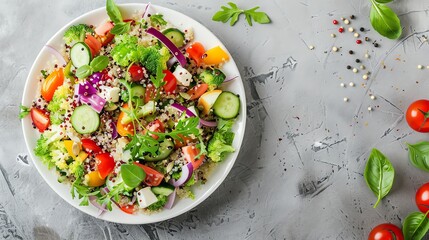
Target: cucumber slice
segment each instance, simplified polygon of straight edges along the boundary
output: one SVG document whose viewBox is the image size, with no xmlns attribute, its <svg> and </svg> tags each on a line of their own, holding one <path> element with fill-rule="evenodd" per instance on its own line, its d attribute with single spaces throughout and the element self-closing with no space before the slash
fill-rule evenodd
<svg viewBox="0 0 429 240">
<path fill-rule="evenodd" d="M 138 84 L 133 84 L 131 88 L 131 95 L 134 97 L 140 97 L 138 98 L 144 99 L 145 97 L 145 89 L 142 85 Z"/>
<path fill-rule="evenodd" d="M 80 106 L 75 108 L 75 109 L 71 117 L 71 122 L 73 127 L 78 133 L 83 134 L 88 134 L 93 132 L 97 130 L 100 124 L 100 118 L 97 112 L 93 110 L 90 106 L 86 105 L 82 105 Z"/>
<path fill-rule="evenodd" d="M 239 96 L 238 96 L 231 92 L 225 91 L 219 95 L 219 96 L 213 106 L 214 114 L 224 119 L 230 119 L 234 118 L 238 115 L 240 107 L 240 101 Z"/>
<path fill-rule="evenodd" d="M 138 108 L 136 112 L 136 116 L 137 118 L 141 118 L 149 115 L 155 112 L 156 110 L 155 102 L 153 101 L 149 101 L 149 102 L 142 106 Z M 127 114 L 122 118 L 121 123 L 123 125 L 125 125 L 131 122 L 132 120 L 132 118 Z"/>
<path fill-rule="evenodd" d="M 170 185 L 164 184 L 163 185 L 154 187 L 151 188 L 152 192 L 158 195 L 161 195 L 168 196 L 173 193 L 174 189 L 174 187 Z"/>
<path fill-rule="evenodd" d="M 185 37 L 184 33 L 179 30 L 175 28 L 169 28 L 165 30 L 162 33 L 179 48 L 184 46 L 185 44 Z"/>
<path fill-rule="evenodd" d="M 150 153 L 144 156 L 144 161 L 151 161 L 151 162 L 163 160 L 167 158 L 173 152 L 175 144 L 174 144 L 173 140 L 169 139 L 165 139 L 164 141 L 160 143 L 158 152 L 157 153 L 155 156 L 151 154 Z"/>
<path fill-rule="evenodd" d="M 73 64 L 76 68 L 78 68 L 84 65 L 89 65 L 91 60 L 91 52 L 89 47 L 83 42 L 78 42 L 71 48 L 70 55 L 71 60 Z"/>
</svg>

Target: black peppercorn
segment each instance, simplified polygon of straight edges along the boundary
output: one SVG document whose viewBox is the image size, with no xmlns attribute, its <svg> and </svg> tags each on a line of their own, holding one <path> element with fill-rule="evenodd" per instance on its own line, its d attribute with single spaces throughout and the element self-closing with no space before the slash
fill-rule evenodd
<svg viewBox="0 0 429 240">
<path fill-rule="evenodd" d="M 351 69 L 351 66 L 349 65 L 345 68 L 350 69 Z"/>
<path fill-rule="evenodd" d="M 369 37 L 365 37 L 365 41 L 370 41 Z"/>
<path fill-rule="evenodd" d="M 351 19 L 355 19 L 355 16 L 353 15 L 350 16 Z"/>
<path fill-rule="evenodd" d="M 361 27 L 360 30 L 362 32 L 366 31 L 365 30 L 365 28 Z"/>
<path fill-rule="evenodd" d="M 356 63 L 360 63 L 360 60 L 358 59 L 355 60 Z"/>
<path fill-rule="evenodd" d="M 350 49 L 349 54 L 353 54 L 355 53 L 351 50 Z"/>
<path fill-rule="evenodd" d="M 377 47 L 375 48 L 379 47 L 379 44 L 378 43 L 374 43 L 374 47 Z"/>
</svg>

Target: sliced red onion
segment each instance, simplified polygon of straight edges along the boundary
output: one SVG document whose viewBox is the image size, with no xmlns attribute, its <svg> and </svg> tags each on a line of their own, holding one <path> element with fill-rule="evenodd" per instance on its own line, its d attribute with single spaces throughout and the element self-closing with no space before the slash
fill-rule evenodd
<svg viewBox="0 0 429 240">
<path fill-rule="evenodd" d="M 88 96 L 80 95 L 80 101 L 92 107 L 96 112 L 100 113 L 102 110 L 106 102 L 106 100 L 96 94 L 92 94 L 94 95 Z"/>
<path fill-rule="evenodd" d="M 145 9 L 143 13 L 142 18 L 145 19 L 149 12 L 149 9 L 151 5 L 151 2 L 148 2 L 146 5 Z"/>
<path fill-rule="evenodd" d="M 94 85 L 99 85 L 99 84 L 102 79 L 103 75 L 101 72 L 97 72 L 95 73 L 94 73 L 90 76 L 89 81 L 90 82 Z"/>
<path fill-rule="evenodd" d="M 77 94 L 80 96 L 90 96 L 97 93 L 97 91 L 91 82 L 87 81 L 83 83 L 81 83 L 78 85 L 78 89 Z"/>
<path fill-rule="evenodd" d="M 176 187 L 182 186 L 184 184 L 191 178 L 193 171 L 193 167 L 192 163 L 188 163 L 187 165 L 183 166 L 182 165 L 181 175 L 179 179 L 177 181 L 172 178 L 169 182 L 171 184 Z"/>
<path fill-rule="evenodd" d="M 134 204 L 137 198 L 136 195 L 134 195 L 130 203 L 133 204 Z"/>
<path fill-rule="evenodd" d="M 233 80 L 234 80 L 240 76 L 236 76 L 232 78 L 230 78 L 228 79 L 223 82 L 223 83 L 232 81 Z"/>
<path fill-rule="evenodd" d="M 176 187 L 174 190 L 168 197 L 167 203 L 165 204 L 164 208 L 171 209 L 173 206 L 176 196 Z"/>
<path fill-rule="evenodd" d="M 172 106 L 172 107 L 177 109 L 178 110 L 182 112 L 186 112 L 186 115 L 189 117 L 195 117 L 195 114 L 190 111 L 190 110 L 183 106 L 177 103 L 174 103 L 170 105 Z"/>
<path fill-rule="evenodd" d="M 207 121 L 200 118 L 200 124 L 208 127 L 215 127 L 217 126 L 217 122 L 215 121 Z"/>
<path fill-rule="evenodd" d="M 118 133 L 117 131 L 116 124 L 113 122 L 111 122 L 112 134 L 112 138 L 115 139 L 118 137 Z"/>
<path fill-rule="evenodd" d="M 88 198 L 89 198 L 90 203 L 94 206 L 99 209 L 98 216 L 99 216 L 106 211 L 107 211 L 106 206 L 107 205 L 103 203 L 101 206 L 97 201 L 97 197 L 93 196 L 89 196 Z"/>
<path fill-rule="evenodd" d="M 177 59 L 174 57 L 173 57 L 169 59 L 167 63 L 167 67 L 170 68 L 177 62 Z"/>
<path fill-rule="evenodd" d="M 167 37 L 157 30 L 154 28 L 152 27 L 146 30 L 147 33 L 152 35 L 162 42 L 170 51 L 173 55 L 173 56 L 177 58 L 182 67 L 185 67 L 187 63 L 186 57 L 184 55 L 175 45 L 174 43 L 170 41 Z"/>
<path fill-rule="evenodd" d="M 59 65 L 63 66 L 67 65 L 67 63 L 62 54 L 54 48 L 52 46 L 46 45 L 45 46 L 49 52 L 53 54 L 57 59 L 59 61 Z"/>
</svg>

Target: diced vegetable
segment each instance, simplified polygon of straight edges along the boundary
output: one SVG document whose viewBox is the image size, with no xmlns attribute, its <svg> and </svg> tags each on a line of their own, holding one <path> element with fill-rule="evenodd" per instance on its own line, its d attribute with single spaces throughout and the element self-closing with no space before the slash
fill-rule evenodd
<svg viewBox="0 0 429 240">
<path fill-rule="evenodd" d="M 129 134 L 130 136 L 134 135 L 134 127 L 132 122 L 129 123 L 124 125 L 121 123 L 123 118 L 127 115 L 126 114 L 124 111 L 121 111 L 118 118 L 116 128 L 119 135 L 123 137 L 127 137 Z M 128 104 L 124 104 L 122 108 L 124 109 L 128 109 Z"/>
<path fill-rule="evenodd" d="M 155 103 L 154 101 L 149 101 L 149 102 L 142 106 L 137 109 L 136 114 L 136 118 L 142 118 L 151 114 L 155 112 L 156 108 Z M 132 122 L 132 118 L 127 114 L 124 114 L 126 115 L 122 118 L 120 123 L 123 125 L 124 125 L 128 124 Z"/>
<path fill-rule="evenodd" d="M 81 144 L 85 152 L 92 154 L 98 154 L 102 152 L 102 149 L 92 140 L 88 138 L 85 138 L 81 139 Z"/>
<path fill-rule="evenodd" d="M 184 68 L 178 65 L 173 73 L 174 76 L 177 80 L 179 84 L 185 86 L 189 86 L 192 81 L 193 80 L 192 75 L 189 71 Z"/>
<path fill-rule="evenodd" d="M 64 77 L 63 68 L 59 68 L 55 70 L 43 81 L 42 86 L 41 93 L 43 98 L 47 101 L 51 101 L 55 92 L 58 87 L 62 85 L 64 81 Z"/>
<path fill-rule="evenodd" d="M 99 171 L 91 171 L 93 172 L 89 172 L 86 176 L 88 180 L 88 186 L 93 187 L 97 187 L 102 186 L 105 182 L 105 178 L 102 178 L 100 175 Z"/>
<path fill-rule="evenodd" d="M 206 51 L 203 56 L 203 60 L 204 64 L 209 65 L 218 65 L 229 60 L 229 56 L 220 46 L 216 46 L 218 47 L 215 47 Z"/>
<path fill-rule="evenodd" d="M 165 139 L 164 141 L 159 144 L 159 148 L 157 154 L 154 155 L 150 154 L 145 155 L 144 160 L 153 162 L 154 161 L 160 161 L 165 159 L 168 158 L 173 151 L 174 149 L 174 143 L 172 139 Z"/>
<path fill-rule="evenodd" d="M 89 34 L 87 34 L 84 42 L 86 43 L 89 48 L 90 48 L 93 59 L 99 53 L 102 46 L 101 42 L 100 42 L 93 36 Z"/>
<path fill-rule="evenodd" d="M 188 96 L 189 94 L 190 96 L 189 100 L 195 100 L 197 99 L 204 94 L 207 90 L 209 86 L 208 84 L 202 83 L 204 84 L 199 84 L 194 87 L 187 92 Z"/>
<path fill-rule="evenodd" d="M 199 76 L 200 79 L 204 82 L 214 87 L 214 88 L 222 84 L 224 81 L 226 77 L 224 73 L 220 70 L 215 68 L 216 69 L 205 69 Z"/>
<path fill-rule="evenodd" d="M 185 37 L 184 33 L 176 28 L 168 28 L 162 32 L 170 41 L 174 43 L 176 47 L 180 48 L 184 46 L 185 44 Z"/>
<path fill-rule="evenodd" d="M 97 162 L 97 167 L 101 178 L 105 178 L 106 177 L 114 170 L 115 166 L 115 162 L 113 158 L 110 154 L 111 153 L 100 153 L 95 156 L 95 158 Z"/>
<path fill-rule="evenodd" d="M 205 157 L 204 155 L 201 155 L 198 159 L 196 158 L 199 154 L 200 151 L 199 150 L 196 146 L 184 146 L 186 147 L 182 147 L 182 153 L 185 159 L 188 163 L 192 163 L 193 169 L 194 170 L 198 169 L 201 164 L 202 164 Z"/>
<path fill-rule="evenodd" d="M 198 107 L 200 107 L 204 110 L 203 111 L 202 113 L 206 115 L 209 114 L 210 110 L 216 101 L 219 96 L 222 92 L 222 90 L 213 90 L 203 94 L 199 99 L 198 102 Z"/>
<path fill-rule="evenodd" d="M 97 130 L 99 126 L 100 122 L 100 118 L 98 114 L 91 107 L 87 105 L 81 105 L 83 106 L 76 107 L 71 117 L 71 122 L 74 129 L 79 133 L 84 134 L 88 134 L 93 132 Z"/>
<path fill-rule="evenodd" d="M 145 187 L 137 192 L 137 201 L 141 209 L 142 208 L 146 208 L 152 204 L 156 203 L 158 200 L 155 194 L 151 191 L 151 187 Z"/>
<path fill-rule="evenodd" d="M 200 66 L 203 62 L 203 56 L 205 52 L 205 48 L 204 47 L 201 43 L 197 42 L 195 42 L 186 49 L 186 51 L 191 59 L 193 59 L 197 65 L 198 66 Z"/>
<path fill-rule="evenodd" d="M 146 174 L 146 179 L 145 177 L 144 183 L 148 185 L 149 186 L 157 186 L 161 183 L 164 178 L 164 175 L 161 173 L 145 165 L 135 162 L 133 163 L 138 166 L 144 170 Z"/>
<path fill-rule="evenodd" d="M 94 30 L 97 35 L 101 36 L 105 36 L 107 32 L 108 33 L 114 26 L 113 23 L 109 21 L 107 21 L 107 22 L 101 25 L 100 25 Z"/>
<path fill-rule="evenodd" d="M 152 192 L 158 195 L 161 195 L 168 196 L 174 192 L 175 188 L 173 186 L 166 184 L 164 184 L 156 187 L 152 187 Z"/>
<path fill-rule="evenodd" d="M 214 113 L 218 116 L 225 119 L 230 119 L 234 118 L 238 115 L 240 107 L 240 100 L 238 96 L 233 93 L 227 91 L 223 91 L 219 96 L 213 106 Z"/>
<path fill-rule="evenodd" d="M 92 58 L 92 54 L 90 49 L 86 43 L 82 42 L 78 42 L 71 48 L 70 53 L 70 57 L 73 65 L 77 68 L 78 68 L 85 65 L 89 65 Z"/>
<path fill-rule="evenodd" d="M 97 94 L 93 94 L 89 96 L 80 95 L 79 97 L 81 102 L 84 103 L 88 104 L 92 109 L 98 113 L 100 113 L 106 103 L 106 100 L 98 95 Z"/>
<path fill-rule="evenodd" d="M 30 111 L 30 115 L 33 122 L 39 131 L 43 133 L 49 126 L 50 124 L 50 120 L 45 110 L 36 108 L 32 108 Z"/>
</svg>

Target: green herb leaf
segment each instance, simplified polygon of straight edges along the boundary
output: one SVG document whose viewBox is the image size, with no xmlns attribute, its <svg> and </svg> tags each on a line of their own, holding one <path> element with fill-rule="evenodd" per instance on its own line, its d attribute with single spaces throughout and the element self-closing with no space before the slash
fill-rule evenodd
<svg viewBox="0 0 429 240">
<path fill-rule="evenodd" d="M 90 66 L 94 72 L 99 72 L 103 70 L 107 67 L 109 62 L 109 58 L 106 56 L 98 56 L 91 61 Z"/>
<path fill-rule="evenodd" d="M 76 70 L 76 77 L 77 77 L 81 79 L 85 78 L 89 76 L 93 73 L 93 69 L 88 65 L 84 65 L 80 67 Z"/>
<path fill-rule="evenodd" d="M 141 134 L 135 134 L 132 138 L 132 140 L 126 145 L 125 150 L 130 150 L 132 159 L 143 159 L 145 154 L 150 153 L 153 155 L 155 155 L 159 148 L 159 142 L 150 136 Z"/>
<path fill-rule="evenodd" d="M 150 25 L 154 26 L 158 25 L 163 26 L 167 24 L 167 21 L 165 21 L 162 14 L 154 14 L 150 16 L 151 23 L 153 23 Z"/>
<path fill-rule="evenodd" d="M 125 164 L 121 165 L 121 175 L 125 184 L 130 187 L 134 188 L 138 186 L 145 178 L 146 174 L 143 170 L 143 169 L 133 164 Z"/>
<path fill-rule="evenodd" d="M 180 135 L 187 136 L 191 135 L 198 136 L 200 135 L 199 128 L 198 130 L 199 118 L 197 117 L 192 117 L 186 118 L 184 113 L 173 131 L 165 133 L 157 132 L 153 132 L 151 131 L 150 133 L 158 136 L 160 138 L 157 140 L 162 141 L 167 136 L 169 136 L 176 140 L 180 141 L 184 141 Z"/>
<path fill-rule="evenodd" d="M 123 21 L 121 13 L 119 9 L 113 0 L 107 0 L 106 3 L 106 7 L 107 13 L 109 17 L 115 24 L 120 23 Z"/>
<path fill-rule="evenodd" d="M 384 4 L 394 1 L 392 0 L 374 0 L 375 2 L 380 4 Z"/>
<path fill-rule="evenodd" d="M 411 144 L 407 144 L 409 149 L 409 158 L 412 165 L 422 170 L 429 172 L 429 142 L 424 141 L 413 145 Z"/>
<path fill-rule="evenodd" d="M 256 12 L 257 9 L 259 9 L 259 7 L 257 7 L 244 11 L 245 14 L 251 18 L 256 22 L 262 24 L 270 23 L 271 21 L 267 14 L 264 12 Z"/>
<path fill-rule="evenodd" d="M 30 112 L 30 108 L 29 108 L 25 106 L 21 105 L 19 106 L 20 108 L 19 118 L 22 119 L 26 117 Z"/>
<path fill-rule="evenodd" d="M 46 70 L 41 70 L 41 73 L 44 79 L 45 77 L 45 80 L 48 76 L 49 75 Z"/>
<path fill-rule="evenodd" d="M 157 69 L 156 73 L 156 77 L 150 76 L 150 78 L 153 84 L 157 89 L 167 83 L 164 81 L 165 73 L 164 75 L 162 66 L 158 66 Z"/>
<path fill-rule="evenodd" d="M 255 7 L 247 10 L 240 9 L 237 5 L 231 2 L 227 3 L 229 4 L 230 8 L 226 6 L 222 6 L 220 11 L 216 12 L 212 18 L 213 21 L 219 21 L 225 23 L 229 21 L 230 19 L 230 25 L 233 26 L 239 20 L 239 16 L 243 13 L 244 13 L 247 21 L 250 26 L 252 26 L 252 19 L 256 22 L 261 24 L 270 23 L 271 21 L 267 14 L 264 12 L 256 12 L 256 10 L 260 8 L 259 7 Z"/>
<path fill-rule="evenodd" d="M 389 192 L 392 187 L 393 183 L 394 177 L 395 172 L 393 167 L 389 160 L 377 149 L 373 149 L 370 155 L 365 168 L 364 177 L 366 182 L 368 186 L 371 190 L 377 197 L 377 201 L 373 207 L 376 208 L 381 199 L 385 197 Z"/>
<path fill-rule="evenodd" d="M 115 23 L 114 27 L 110 30 L 110 33 L 116 35 L 120 35 L 126 33 L 128 33 L 130 31 L 131 25 L 130 27 L 130 22 L 121 22 L 119 23 Z"/>
<path fill-rule="evenodd" d="M 402 33 L 402 29 L 400 21 L 397 15 L 386 5 L 375 2 L 375 0 L 370 0 L 372 1 L 372 5 L 370 13 L 370 20 L 371 24 L 376 31 L 383 36 L 392 39 L 398 39 Z"/>
<path fill-rule="evenodd" d="M 428 213 L 424 214 L 420 212 L 414 212 L 410 214 L 409 214 L 404 221 L 402 230 L 404 235 L 405 240 L 419 240 L 423 238 L 425 236 L 429 229 L 429 220 L 427 216 Z"/>
</svg>

